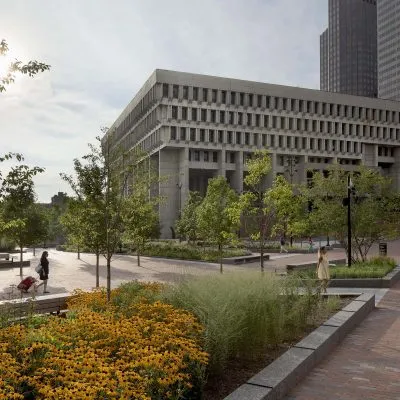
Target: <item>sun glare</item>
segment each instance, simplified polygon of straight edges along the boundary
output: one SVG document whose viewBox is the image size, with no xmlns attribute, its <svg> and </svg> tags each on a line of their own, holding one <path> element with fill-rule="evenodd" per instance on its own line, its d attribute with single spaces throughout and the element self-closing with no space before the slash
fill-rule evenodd
<svg viewBox="0 0 400 400">
<path fill-rule="evenodd" d="M 0 56 L 0 77 L 4 77 L 7 73 L 12 60 L 8 54 L 4 56 Z"/>
</svg>

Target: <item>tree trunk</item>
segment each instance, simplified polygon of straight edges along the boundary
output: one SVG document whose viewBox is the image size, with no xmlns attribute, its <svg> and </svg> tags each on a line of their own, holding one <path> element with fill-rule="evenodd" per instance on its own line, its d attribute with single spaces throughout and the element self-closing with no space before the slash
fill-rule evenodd
<svg viewBox="0 0 400 400">
<path fill-rule="evenodd" d="M 223 264 L 222 260 L 223 256 L 222 245 L 219 244 L 218 246 L 220 259 L 220 272 L 222 275 L 223 271 Z"/>
<path fill-rule="evenodd" d="M 77 253 L 77 259 L 80 260 L 80 247 L 78 244 Z"/>
<path fill-rule="evenodd" d="M 137 264 L 140 268 L 140 252 L 138 248 L 137 253 Z"/>
<path fill-rule="evenodd" d="M 96 252 L 96 286 L 98 289 L 99 285 L 99 256 L 100 256 L 99 252 Z"/>
<path fill-rule="evenodd" d="M 20 246 L 20 275 L 22 278 L 23 274 L 23 248 L 21 244 Z"/>
<path fill-rule="evenodd" d="M 264 240 L 261 240 L 260 243 L 260 255 L 261 269 L 261 273 L 264 273 Z"/>
<path fill-rule="evenodd" d="M 108 252 L 107 255 L 107 299 L 108 303 L 110 301 L 111 289 L 111 256 Z"/>
<path fill-rule="evenodd" d="M 36 254 L 35 250 L 36 250 L 34 246 L 33 249 L 33 256 L 37 255 Z"/>
</svg>

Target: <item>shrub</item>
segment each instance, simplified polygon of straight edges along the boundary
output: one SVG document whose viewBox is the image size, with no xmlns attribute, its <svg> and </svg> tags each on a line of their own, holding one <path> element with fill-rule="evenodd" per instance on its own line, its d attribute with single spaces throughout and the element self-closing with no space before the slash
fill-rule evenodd
<svg viewBox="0 0 400 400">
<path fill-rule="evenodd" d="M 219 253 L 217 249 L 208 247 L 201 247 L 184 244 L 177 244 L 161 242 L 153 243 L 147 245 L 143 253 L 146 256 L 152 256 L 170 258 L 190 260 L 199 260 L 211 262 L 215 262 L 219 261 Z M 247 250 L 239 249 L 225 249 L 223 253 L 223 257 L 229 257 L 240 256 L 248 254 Z"/>
<path fill-rule="evenodd" d="M 302 282 L 297 278 L 280 279 L 272 275 L 249 272 L 249 273 L 232 273 L 219 276 L 207 276 L 183 282 L 174 287 L 167 288 L 162 294 L 163 301 L 169 302 L 176 307 L 185 309 L 193 313 L 205 327 L 205 349 L 210 356 L 209 365 L 211 374 L 217 374 L 225 368 L 229 360 L 235 357 L 244 358 L 257 356 L 264 348 L 275 348 L 280 344 L 296 337 L 308 323 L 309 316 L 320 302 L 320 298 L 315 293 L 313 285 L 308 283 L 306 288 L 303 284 L 304 295 L 299 295 L 299 286 Z"/>
</svg>

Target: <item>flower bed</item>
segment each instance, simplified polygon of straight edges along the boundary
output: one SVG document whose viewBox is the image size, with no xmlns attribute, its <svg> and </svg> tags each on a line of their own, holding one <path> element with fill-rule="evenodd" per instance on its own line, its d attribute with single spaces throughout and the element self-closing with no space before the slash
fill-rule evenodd
<svg viewBox="0 0 400 400">
<path fill-rule="evenodd" d="M 0 346 L 2 353 L 0 364 L 0 398 L 17 399 L 31 398 L 36 399 L 146 399 L 180 399 L 198 392 L 202 382 L 207 355 L 201 348 L 202 328 L 191 314 L 159 302 L 150 303 L 140 296 L 123 311 L 116 302 L 107 305 L 104 292 L 96 292 L 92 295 L 79 293 L 71 303 L 67 319 L 48 317 L 39 319 L 33 327 L 29 322 L 0 329 Z M 113 292 L 114 299 L 118 298 L 119 290 Z M 151 287 L 145 289 L 151 292 Z"/>
<path fill-rule="evenodd" d="M 23 323 L 0 329 L 0 344 L 3 354 L 0 364 L 0 398 L 15 399 L 58 399 L 62 398 L 125 399 L 220 399 L 245 380 L 244 369 L 248 373 L 259 366 L 259 355 L 263 354 L 263 363 L 306 334 L 320 322 L 320 318 L 338 307 L 338 299 L 325 301 L 317 293 L 312 283 L 296 278 L 279 279 L 273 275 L 251 272 L 208 276 L 184 282 L 176 286 L 131 282 L 112 291 L 111 301 L 107 302 L 104 289 L 88 293 L 78 291 L 69 302 L 67 318 L 43 317 L 26 318 Z"/>
</svg>

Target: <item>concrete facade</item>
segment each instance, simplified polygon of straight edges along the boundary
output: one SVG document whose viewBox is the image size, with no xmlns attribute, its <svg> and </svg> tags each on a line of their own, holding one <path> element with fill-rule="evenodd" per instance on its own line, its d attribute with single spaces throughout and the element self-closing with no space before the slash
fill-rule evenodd
<svg viewBox="0 0 400 400">
<path fill-rule="evenodd" d="M 328 29 L 324 31 L 320 37 L 320 65 L 321 71 L 320 86 L 321 90 L 343 93 L 361 96 L 377 97 L 377 12 L 376 0 L 329 0 L 329 24 Z"/>
<path fill-rule="evenodd" d="M 399 40 L 400 36 L 400 0 L 377 0 L 378 39 L 378 95 L 380 98 L 389 99 L 400 101 L 400 44 Z"/>
<path fill-rule="evenodd" d="M 162 237 L 171 237 L 171 229 L 185 203 L 189 190 L 197 190 L 205 194 L 208 179 L 218 175 L 225 176 L 233 188 L 239 192 L 243 190 L 243 178 L 246 158 L 257 149 L 268 148 L 272 159 L 272 169 L 267 184 L 278 174 L 283 174 L 294 183 L 305 181 L 315 171 L 324 171 L 331 164 L 338 163 L 348 170 L 352 170 L 361 164 L 380 169 L 383 174 L 392 177 L 395 186 L 400 190 L 400 103 L 392 101 L 247 81 L 163 70 L 156 70 L 110 128 L 119 144 L 128 149 L 138 146 L 149 153 L 161 176 L 168 176 L 168 181 L 160 183 L 159 192 L 166 199 L 160 210 Z"/>
</svg>

